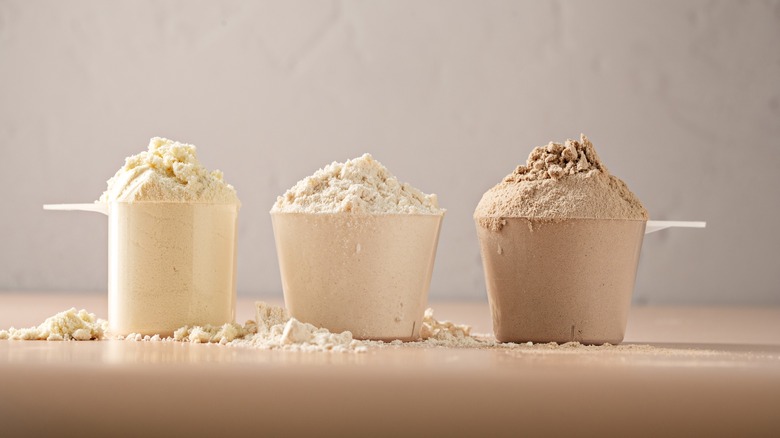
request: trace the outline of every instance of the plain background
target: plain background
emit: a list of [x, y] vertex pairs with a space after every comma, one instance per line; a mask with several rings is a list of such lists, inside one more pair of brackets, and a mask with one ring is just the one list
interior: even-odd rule
[[780, 195], [780, 2], [776, 1], [380, 1], [0, 1], [0, 188], [4, 205], [0, 217], [0, 290], [106, 291], [107, 222], [103, 215], [42, 211], [42, 203], [93, 201], [126, 157], [145, 149], [151, 136], [162, 136], [197, 145], [202, 164], [222, 170], [241, 198], [238, 284], [241, 295], [281, 295], [269, 210], [277, 195], [325, 164], [370, 152], [402, 180], [439, 195], [440, 205], [447, 208], [431, 290], [432, 298], [485, 299], [485, 288], [472, 214], [481, 194], [524, 160], [533, 147], [587, 133], [608, 168], [642, 198], [653, 219], [708, 220], [707, 230], [668, 230], [646, 237], [634, 297], [639, 304], [780, 304]]

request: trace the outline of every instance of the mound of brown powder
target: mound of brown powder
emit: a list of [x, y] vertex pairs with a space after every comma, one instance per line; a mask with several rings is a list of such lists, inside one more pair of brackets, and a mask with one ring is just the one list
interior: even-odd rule
[[569, 140], [562, 144], [553, 142], [534, 149], [529, 156], [525, 166], [520, 165], [500, 183], [486, 192], [478, 205], [474, 215], [480, 225], [493, 230], [500, 230], [504, 219], [517, 217], [544, 220], [555, 220], [577, 218], [608, 219], [625, 219], [648, 220], [647, 210], [622, 180], [610, 174], [599, 158], [592, 144], [582, 133], [579, 141]]

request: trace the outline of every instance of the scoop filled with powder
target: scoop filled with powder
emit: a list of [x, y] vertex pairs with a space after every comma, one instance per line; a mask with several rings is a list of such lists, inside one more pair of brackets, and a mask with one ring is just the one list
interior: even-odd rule
[[224, 182], [221, 171], [209, 171], [198, 160], [196, 146], [157, 137], [150, 140], [147, 150], [126, 158], [124, 164], [108, 182], [107, 188], [97, 204], [104, 204], [109, 217], [109, 331], [115, 335], [136, 334], [170, 336], [176, 328], [186, 325], [221, 324], [232, 322], [235, 314], [237, 220], [240, 203], [234, 187]]
[[437, 198], [400, 181], [369, 154], [342, 163], [334, 162], [300, 181], [278, 199], [271, 211], [286, 306], [292, 316], [301, 321], [336, 332], [350, 331], [356, 339], [413, 340], [419, 338], [444, 210], [438, 207]]
[[495, 333], [498, 341], [527, 342], [548, 342], [619, 343], [623, 339], [645, 225], [649, 214], [624, 182], [608, 172], [589, 140], [583, 134], [579, 139], [534, 148], [525, 164], [520, 166], [484, 194], [474, 213], [480, 245]]

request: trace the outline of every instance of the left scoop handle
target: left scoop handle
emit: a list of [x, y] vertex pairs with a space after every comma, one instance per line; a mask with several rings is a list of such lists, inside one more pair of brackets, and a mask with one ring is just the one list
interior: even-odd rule
[[84, 211], [101, 213], [107, 215], [108, 215], [108, 205], [101, 203], [93, 202], [95, 203], [81, 203], [59, 204], [43, 204], [43, 210], [75, 211]]

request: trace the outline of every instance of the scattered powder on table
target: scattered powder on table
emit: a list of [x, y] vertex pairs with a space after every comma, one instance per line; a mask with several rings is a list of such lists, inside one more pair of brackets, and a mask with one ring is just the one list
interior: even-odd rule
[[8, 330], [0, 330], [0, 339], [23, 340], [73, 341], [98, 340], [104, 338], [108, 322], [99, 318], [83, 309], [78, 311], [74, 307], [48, 318], [41, 324], [36, 327], [17, 329], [12, 327]]
[[353, 339], [351, 332], [332, 333], [326, 329], [302, 322], [290, 317], [284, 309], [261, 302], [256, 302], [256, 321], [247, 321], [244, 325], [229, 323], [219, 326], [206, 325], [202, 326], [185, 326], [175, 331], [172, 338], [156, 338], [133, 333], [123, 338], [132, 341], [173, 341], [197, 343], [215, 343], [235, 347], [244, 347], [268, 350], [277, 350], [315, 352], [322, 351], [365, 353], [366, 347], [363, 342]]
[[579, 140], [566, 140], [564, 144], [552, 142], [545, 146], [535, 148], [529, 156], [526, 165], [520, 165], [500, 183], [486, 192], [477, 206], [474, 216], [481, 226], [496, 231], [502, 228], [505, 218], [519, 217], [543, 220], [557, 220], [570, 218], [625, 219], [647, 220], [648, 213], [639, 200], [622, 180], [610, 174], [597, 155], [592, 143], [582, 134]]
[[493, 336], [487, 335], [471, 334], [471, 326], [436, 320], [433, 315], [433, 309], [429, 308], [425, 311], [422, 324], [420, 341], [404, 342], [398, 340], [389, 342], [377, 341], [363, 341], [367, 346], [381, 348], [393, 347], [418, 348], [440, 347], [445, 348], [483, 348], [506, 347], [506, 344], [498, 343]]
[[421, 340], [416, 342], [406, 342], [396, 341], [390, 342], [354, 340], [350, 332], [334, 333], [290, 317], [285, 309], [260, 302], [256, 302], [256, 321], [248, 321], [243, 325], [230, 323], [219, 326], [206, 325], [202, 326], [185, 326], [175, 331], [173, 337], [145, 336], [134, 334], [119, 338], [131, 341], [173, 341], [197, 343], [213, 343], [236, 347], [246, 347], [270, 350], [303, 351], [366, 352], [369, 347], [382, 347], [390, 345], [456, 347], [475, 347], [495, 345], [495, 341], [484, 341], [470, 335], [470, 327], [445, 321], [438, 321], [434, 318], [432, 308], [425, 311], [421, 332]]
[[[734, 353], [711, 350], [657, 347], [645, 344], [601, 345], [588, 345], [577, 342], [570, 342], [559, 344], [554, 342], [544, 343], [527, 342], [523, 343], [500, 343], [492, 335], [484, 334], [472, 334], [470, 326], [444, 321], [438, 321], [433, 316], [433, 310], [429, 308], [425, 312], [420, 340], [413, 342], [392, 341], [387, 343], [379, 341], [363, 341], [367, 347], [378, 348], [429, 348], [434, 347], [445, 348], [490, 349], [504, 350], [514, 355], [536, 357], [540, 355], [573, 355], [598, 357], [604, 355], [658, 356], [669, 357], [696, 358], [728, 357], [733, 359], [745, 356]], [[751, 357], [777, 357], [750, 353]]]
[[[283, 308], [256, 302], [256, 321], [248, 321], [244, 326], [233, 323], [216, 326], [186, 326], [176, 330], [173, 337], [147, 336], [136, 334], [114, 337], [131, 341], [211, 343], [229, 346], [270, 350], [314, 352], [340, 352], [363, 353], [374, 348], [455, 348], [504, 350], [514, 355], [536, 357], [540, 355], [584, 355], [593, 359], [607, 355], [655, 356], [698, 359], [705, 358], [714, 359], [743, 360], [761, 358], [777, 360], [777, 354], [746, 352], [741, 353], [687, 348], [668, 348], [637, 344], [609, 345], [586, 345], [576, 342], [558, 343], [499, 343], [491, 335], [471, 334], [471, 326], [435, 320], [432, 309], [425, 310], [420, 341], [402, 342], [362, 341], [353, 339], [350, 332], [336, 333], [291, 318]], [[107, 322], [84, 310], [77, 311], [73, 308], [48, 318], [40, 326], [23, 329], [0, 330], [0, 339], [64, 341], [71, 340], [100, 340], [112, 337], [106, 335]]]
[[368, 153], [362, 156], [342, 163], [334, 162], [300, 181], [283, 195], [278, 198], [271, 211], [290, 213], [343, 213], [366, 214], [441, 214], [444, 210], [438, 207], [436, 194], [426, 194], [406, 183], [402, 183]]
[[239, 203], [235, 188], [223, 181], [223, 174], [220, 170], [209, 171], [199, 163], [196, 153], [196, 146], [156, 137], [150, 140], [148, 150], [127, 158], [123, 167], [107, 182], [108, 187], [98, 202], [193, 202], [216, 203]]
[[[421, 340], [406, 344], [418, 344], [426, 346], [435, 346], [455, 348], [474, 347], [481, 346], [487, 342], [471, 335], [471, 327], [467, 325], [457, 324], [447, 321], [438, 321], [433, 316], [433, 309], [427, 308], [424, 314], [421, 331]], [[399, 345], [397, 341], [395, 345]]]

